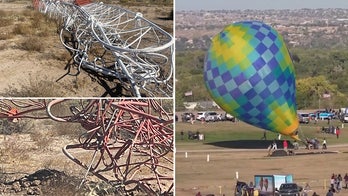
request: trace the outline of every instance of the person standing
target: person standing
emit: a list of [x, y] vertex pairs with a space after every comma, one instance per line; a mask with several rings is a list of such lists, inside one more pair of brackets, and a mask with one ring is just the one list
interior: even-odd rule
[[336, 181], [337, 181], [336, 184], [336, 188], [337, 192], [340, 192], [342, 188], [342, 182], [343, 180], [341, 174], [338, 174]]
[[346, 173], [344, 177], [345, 183], [345, 187], [347, 190], [348, 186], [348, 174]]
[[325, 195], [328, 196], [334, 196], [332, 191], [333, 190], [329, 189], [327, 194]]
[[287, 151], [288, 145], [288, 144], [287, 140], [284, 140], [283, 143], [283, 147], [285, 151]]
[[330, 190], [334, 190], [335, 188], [335, 174], [332, 174], [331, 178], [330, 179], [330, 186], [331, 184]]
[[262, 136], [261, 140], [267, 140], [266, 130], [265, 132], [264, 130], [263, 137]]
[[340, 130], [338, 126], [336, 128], [336, 134], [338, 140], [340, 134]]
[[322, 149], [327, 149], [326, 138], [324, 138], [322, 144]]
[[270, 149], [274, 150], [277, 150], [277, 144], [275, 140], [274, 140], [272, 144], [272, 148]]

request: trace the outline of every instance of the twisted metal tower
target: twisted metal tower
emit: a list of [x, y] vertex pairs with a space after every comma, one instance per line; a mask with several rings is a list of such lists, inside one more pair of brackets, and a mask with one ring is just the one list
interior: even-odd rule
[[61, 25], [59, 34], [61, 42], [70, 53], [77, 69], [77, 75], [83, 69], [97, 73], [105, 77], [116, 78], [124, 86], [131, 91], [132, 95], [136, 97], [142, 97], [145, 95], [149, 97], [171, 97], [173, 94], [173, 71], [174, 61], [173, 57], [174, 45], [174, 41], [173, 36], [161, 28], [156, 24], [144, 18], [142, 14], [133, 12], [114, 5], [99, 3], [93, 3], [88, 0], [67, 0], [63, 1], [47, 0], [34, 0], [33, 4], [36, 9], [45, 14], [60, 21]]
[[[80, 136], [77, 144], [70, 144], [63, 147], [63, 153], [74, 162], [86, 170], [86, 174], [81, 184], [84, 183], [88, 173], [91, 173], [95, 176], [121, 190], [126, 194], [137, 192], [145, 193], [148, 195], [168, 195], [173, 193], [173, 121], [172, 116], [166, 110], [162, 101], [152, 100], [116, 100], [110, 99], [76, 100], [59, 99], [55, 100], [20, 100], [4, 99], [0, 101], [0, 118], [6, 118], [12, 121], [17, 121], [22, 118], [43, 119], [51, 119], [60, 122], [80, 123], [86, 131]], [[56, 108], [69, 107], [70, 114], [60, 114]], [[86, 161], [86, 155], [92, 155], [89, 161]]]

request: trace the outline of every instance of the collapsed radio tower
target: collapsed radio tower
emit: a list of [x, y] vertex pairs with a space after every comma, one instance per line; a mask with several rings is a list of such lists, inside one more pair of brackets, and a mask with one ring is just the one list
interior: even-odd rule
[[115, 78], [125, 87], [130, 90], [133, 96], [140, 97], [144, 95], [151, 97], [171, 97], [173, 93], [173, 70], [174, 62], [173, 58], [174, 42], [173, 36], [154, 23], [144, 18], [141, 13], [135, 13], [114, 5], [99, 3], [93, 3], [88, 0], [65, 0], [61, 1], [49, 0], [33, 0], [34, 7], [41, 12], [61, 22], [60, 33], [60, 39], [65, 48], [69, 50], [78, 74], [82, 69], [99, 74], [104, 77]]
[[[84, 100], [68, 100], [64, 99], [50, 100], [18, 100], [4, 99], [0, 101], [0, 118], [6, 118], [11, 121], [17, 121], [22, 118], [43, 119], [51, 119], [60, 122], [80, 123], [85, 131], [79, 138], [79, 143], [67, 145], [63, 147], [63, 153], [70, 159], [78, 165], [86, 169], [86, 174], [81, 184], [85, 181], [88, 173], [92, 173], [93, 175], [117, 188], [126, 194], [133, 193], [137, 191], [149, 195], [170, 195], [173, 191], [173, 120], [171, 115], [164, 109], [164, 105], [155, 100], [116, 100], [106, 99]], [[79, 158], [83, 152], [93, 156], [89, 161], [82, 161], [86, 158]], [[58, 109], [68, 107], [71, 114], [59, 114]]]

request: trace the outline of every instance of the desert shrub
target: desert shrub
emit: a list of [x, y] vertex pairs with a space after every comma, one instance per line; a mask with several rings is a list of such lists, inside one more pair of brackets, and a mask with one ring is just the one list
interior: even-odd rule
[[9, 136], [1, 143], [0, 154], [1, 154], [0, 161], [3, 163], [8, 163], [13, 161], [11, 160], [15, 160], [19, 161], [28, 159], [29, 153], [27, 152], [31, 149], [28, 148], [28, 145], [19, 140], [18, 139], [19, 135], [18, 134], [14, 134], [10, 136]]
[[27, 38], [22, 42], [21, 47], [23, 49], [29, 51], [43, 52], [44, 51], [44, 47], [43, 43], [40, 38], [36, 37], [32, 37], [32, 36]]
[[[0, 183], [3, 183], [7, 181], [8, 175], [5, 171], [3, 167], [0, 167]], [[3, 157], [3, 154], [1, 154], [1, 149], [0, 152], [1, 157]]]
[[31, 27], [40, 29], [40, 27], [41, 29], [43, 25], [44, 27], [44, 24], [45, 16], [39, 12], [35, 12], [32, 14]]
[[21, 86], [17, 87], [10, 87], [6, 89], [2, 96], [9, 97], [62, 97], [65, 95], [63, 90], [64, 90], [62, 86], [57, 83], [52, 79], [50, 79], [46, 76], [43, 76], [41, 80], [35, 77], [30, 76], [28, 82], [26, 83], [22, 83]]
[[29, 25], [25, 24], [20, 24], [22, 23], [15, 25], [15, 27], [13, 29], [13, 34], [18, 35], [30, 35], [32, 30]]
[[30, 18], [34, 16], [32, 15], [36, 14], [34, 13], [38, 11], [30, 9], [26, 9], [22, 11], [20, 15], [22, 15], [28, 18]]
[[9, 19], [10, 18], [5, 18], [1, 17], [0, 20], [0, 26], [3, 27], [9, 26], [13, 24], [13, 20]]
[[19, 22], [25, 22], [26, 20], [26, 18], [22, 16], [19, 16], [18, 19]]
[[4, 32], [6, 33], [0, 33], [0, 40], [5, 40], [13, 38], [13, 34], [12, 33], [8, 33]]
[[70, 54], [69, 53], [65, 51], [65, 52], [57, 54], [55, 54], [55, 58], [53, 58], [60, 61], [64, 61], [67, 62], [72, 58]]
[[2, 10], [0, 10], [0, 17], [3, 18], [7, 16], [8, 15], [6, 11]]
[[22, 119], [13, 121], [6, 119], [0, 119], [0, 134], [10, 135], [14, 133], [21, 133], [25, 132], [33, 127], [33, 124], [28, 120]]
[[[0, 45], [0, 51], [2, 50], [6, 50], [4, 49], [8, 48], [4, 45]], [[0, 39], [1, 41], [1, 37], [0, 35]]]

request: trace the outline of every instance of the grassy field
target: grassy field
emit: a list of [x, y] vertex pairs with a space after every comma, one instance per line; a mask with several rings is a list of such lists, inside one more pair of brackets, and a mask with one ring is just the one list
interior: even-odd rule
[[[181, 122], [177, 122], [175, 131], [176, 145], [177, 149], [184, 148], [187, 146], [197, 146], [212, 143], [224, 141], [251, 140], [259, 140], [262, 138], [264, 130], [250, 125], [240, 121], [235, 123], [228, 121], [220, 122], [202, 123], [197, 120], [194, 124]], [[327, 121], [318, 121], [317, 125], [312, 122], [308, 124], [300, 124], [299, 131], [299, 135], [302, 139], [309, 138], [317, 138], [321, 140], [326, 137], [328, 144], [348, 144], [348, 134], [344, 134], [345, 131], [348, 131], [348, 123], [346, 127], [342, 128], [342, 122], [337, 120], [333, 120], [329, 123], [335, 127], [339, 126], [341, 130], [341, 134], [338, 140], [335, 135], [322, 133], [321, 130], [322, 127], [329, 127]], [[197, 132], [203, 133], [205, 138], [204, 141], [190, 140], [187, 138], [188, 131]], [[267, 131], [267, 140], [272, 140], [277, 138], [278, 134], [273, 132]], [[294, 140], [290, 137], [286, 136], [282, 136], [281, 139]], [[181, 130], [184, 134], [183, 141], [181, 138]]]
[[[176, 139], [175, 171], [176, 195], [194, 195], [199, 191], [204, 195], [210, 194], [221, 195], [233, 195], [236, 178], [236, 172], [239, 172], [239, 179], [246, 182], [253, 181], [253, 176], [257, 174], [292, 174], [294, 177], [294, 181], [303, 186], [308, 182], [312, 189], [311, 196], [315, 190], [320, 195], [325, 195], [329, 184], [329, 179], [332, 173], [344, 175], [348, 170], [345, 165], [348, 160], [347, 146], [348, 140], [347, 127], [342, 128], [342, 123], [333, 119], [331, 125], [341, 127], [341, 134], [338, 140], [335, 135], [321, 133], [320, 128], [328, 126], [327, 121], [319, 121], [318, 124], [311, 123], [307, 125], [301, 124], [299, 130], [300, 137], [305, 138], [317, 138], [321, 141], [325, 136], [328, 144], [328, 150], [310, 150], [304, 149], [303, 143], [298, 153], [305, 153], [305, 155], [300, 155], [281, 157], [268, 157], [267, 144], [272, 142], [277, 137], [277, 133], [267, 132], [267, 140], [262, 142], [266, 144], [265, 148], [253, 149], [237, 149], [240, 148], [247, 148], [253, 142], [260, 142], [263, 135], [263, 130], [241, 122], [236, 123], [230, 122], [219, 122], [202, 124], [198, 121], [193, 124], [180, 122], [176, 123], [175, 135]], [[187, 131], [204, 133], [205, 140], [201, 141], [187, 139]], [[344, 195], [348, 195], [348, 190], [345, 189], [339, 194]], [[184, 131], [184, 137], [181, 139], [180, 131]], [[283, 139], [293, 140], [288, 137], [282, 136]], [[242, 146], [235, 146], [239, 144]]]

